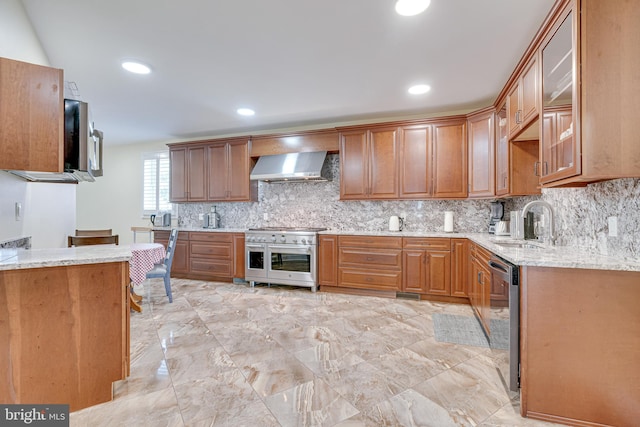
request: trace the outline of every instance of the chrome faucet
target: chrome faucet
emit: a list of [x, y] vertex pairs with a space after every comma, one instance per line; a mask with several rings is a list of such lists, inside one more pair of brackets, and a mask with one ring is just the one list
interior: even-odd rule
[[554, 213], [551, 205], [547, 202], [540, 200], [536, 200], [530, 202], [525, 205], [522, 211], [522, 219], [526, 218], [528, 211], [534, 206], [542, 206], [547, 208], [549, 212], [548, 233], [548, 238], [551, 245], [555, 245], [556, 237], [554, 227]]

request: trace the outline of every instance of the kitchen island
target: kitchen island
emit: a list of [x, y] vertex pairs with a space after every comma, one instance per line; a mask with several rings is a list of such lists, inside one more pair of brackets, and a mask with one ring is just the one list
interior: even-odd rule
[[40, 249], [34, 250], [12, 249], [0, 250], [0, 402], [7, 404], [69, 404], [71, 412], [112, 399], [112, 383], [129, 375], [129, 314], [128, 295], [130, 250], [125, 246], [109, 246], [105, 245], [58, 249]]

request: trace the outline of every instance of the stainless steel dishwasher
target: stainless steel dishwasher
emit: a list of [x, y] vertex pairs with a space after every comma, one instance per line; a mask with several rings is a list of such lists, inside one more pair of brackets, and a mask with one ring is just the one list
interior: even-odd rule
[[503, 373], [503, 377], [509, 377], [509, 389], [513, 391], [518, 391], [520, 384], [520, 353], [519, 346], [520, 316], [519, 267], [493, 254], [488, 263], [491, 273], [491, 284], [492, 290], [500, 290], [507, 286], [508, 292], [509, 336], [508, 352], [509, 358], [509, 373]]

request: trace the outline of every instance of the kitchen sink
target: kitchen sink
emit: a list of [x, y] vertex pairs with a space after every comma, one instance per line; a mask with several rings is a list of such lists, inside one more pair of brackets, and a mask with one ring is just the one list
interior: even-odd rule
[[493, 243], [499, 246], [506, 248], [511, 248], [534, 249], [542, 249], [545, 247], [540, 244], [526, 242], [504, 241], [495, 241], [494, 239]]

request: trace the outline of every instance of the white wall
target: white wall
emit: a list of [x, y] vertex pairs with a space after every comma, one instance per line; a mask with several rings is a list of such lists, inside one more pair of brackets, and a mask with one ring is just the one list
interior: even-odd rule
[[[80, 183], [77, 187], [77, 203], [76, 207], [77, 229], [113, 229], [113, 233], [120, 236], [120, 244], [128, 244], [133, 242], [132, 226], [150, 226], [149, 219], [142, 217], [142, 200], [143, 184], [142, 153], [165, 150], [169, 151], [165, 143], [154, 143], [108, 146], [108, 128], [105, 133], [106, 142], [103, 153], [104, 176], [96, 178], [94, 183]], [[147, 242], [148, 236], [140, 233], [138, 242]]]
[[[32, 248], [57, 247], [66, 247], [66, 236], [75, 232], [76, 186], [65, 184], [29, 183], [0, 170], [0, 241], [32, 236]], [[46, 55], [19, 0], [1, 0], [0, 5], [0, 56], [17, 60], [44, 65], [50, 65]], [[18, 222], [15, 218], [15, 202], [22, 203], [23, 216]]]

